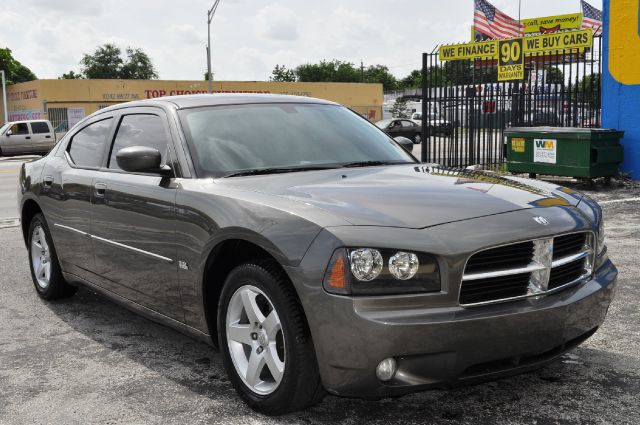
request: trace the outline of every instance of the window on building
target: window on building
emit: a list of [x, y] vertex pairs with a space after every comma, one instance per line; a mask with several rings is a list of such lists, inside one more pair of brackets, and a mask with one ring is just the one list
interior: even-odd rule
[[105, 149], [110, 128], [111, 128], [112, 118], [107, 119], [95, 122], [85, 127], [74, 135], [71, 140], [67, 150], [74, 164], [81, 167], [99, 167], [102, 163], [103, 154]]
[[47, 112], [49, 121], [51, 122], [55, 133], [60, 133], [68, 131], [68, 115], [66, 107], [62, 108], [53, 108], [49, 107]]
[[155, 148], [162, 154], [162, 164], [166, 163], [167, 141], [167, 137], [162, 118], [156, 115], [146, 114], [136, 114], [134, 115], [125, 115], [121, 121], [112, 147], [109, 164], [110, 169], [120, 169], [117, 163], [116, 156], [118, 151], [124, 148], [134, 146], [141, 146]]

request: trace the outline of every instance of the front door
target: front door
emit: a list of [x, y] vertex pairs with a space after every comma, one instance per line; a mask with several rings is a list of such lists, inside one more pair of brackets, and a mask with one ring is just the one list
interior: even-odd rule
[[16, 123], [9, 128], [2, 137], [3, 137], [1, 148], [4, 154], [22, 154], [31, 153], [32, 149], [31, 136], [28, 124], [26, 123]]
[[146, 307], [182, 321], [183, 315], [178, 284], [175, 235], [175, 205], [176, 189], [173, 178], [163, 177], [158, 174], [131, 173], [121, 170], [116, 161], [116, 154], [121, 149], [132, 146], [143, 146], [156, 148], [161, 152], [163, 164], [169, 163], [171, 139], [166, 116], [160, 108], [131, 108], [121, 115], [106, 166], [96, 176], [93, 182], [92, 236], [93, 235], [97, 274], [102, 278], [101, 284], [122, 296]]

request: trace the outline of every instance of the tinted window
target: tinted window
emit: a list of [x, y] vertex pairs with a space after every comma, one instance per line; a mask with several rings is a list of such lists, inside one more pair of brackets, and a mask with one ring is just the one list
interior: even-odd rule
[[392, 163], [405, 163], [416, 161], [384, 133], [361, 117], [345, 108], [339, 106], [316, 104], [249, 104], [187, 109], [179, 111], [198, 174], [202, 176], [213, 175], [218, 176], [241, 170], [247, 170], [278, 167], [338, 166], [346, 163], [368, 161], [382, 161]]
[[12, 134], [15, 135], [28, 135], [29, 133], [28, 127], [26, 123], [17, 123], [19, 124], [14, 124], [11, 128]]
[[412, 122], [408, 121], [401, 121], [403, 127], [412, 127], [416, 126], [416, 124]]
[[98, 167], [101, 165], [108, 134], [111, 124], [111, 118], [96, 122], [84, 128], [73, 136], [68, 149], [69, 154], [74, 164], [83, 167]]
[[167, 137], [165, 132], [162, 118], [156, 115], [144, 114], [137, 114], [133, 115], [127, 115], [122, 118], [115, 138], [111, 153], [109, 164], [109, 169], [120, 169], [117, 163], [116, 158], [117, 152], [125, 147], [138, 146], [151, 147], [156, 149], [162, 154], [162, 164], [164, 164], [167, 150]]
[[34, 134], [49, 133], [49, 127], [47, 123], [43, 122], [32, 122], [31, 125], [32, 131]]

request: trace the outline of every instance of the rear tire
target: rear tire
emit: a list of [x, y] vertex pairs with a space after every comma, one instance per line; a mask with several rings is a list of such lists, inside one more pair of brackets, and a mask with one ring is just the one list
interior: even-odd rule
[[286, 276], [275, 264], [258, 261], [237, 266], [227, 277], [220, 298], [218, 312], [218, 338], [226, 370], [232, 384], [241, 398], [254, 410], [269, 415], [279, 415], [304, 409], [320, 402], [325, 394], [320, 379], [314, 347], [302, 308]]
[[420, 144], [422, 140], [421, 135], [419, 134], [415, 134], [413, 138], [414, 145], [415, 144]]
[[54, 300], [69, 297], [75, 294], [77, 287], [72, 286], [67, 283], [62, 275], [57, 255], [50, 232], [45, 219], [41, 213], [36, 213], [32, 219], [28, 231], [28, 250], [31, 275], [36, 291], [41, 298], [47, 300]]

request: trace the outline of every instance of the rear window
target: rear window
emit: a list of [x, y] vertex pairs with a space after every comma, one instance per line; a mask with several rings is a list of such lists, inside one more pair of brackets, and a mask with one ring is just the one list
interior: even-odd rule
[[107, 119], [95, 122], [85, 127], [73, 136], [67, 150], [74, 164], [80, 167], [97, 167], [101, 166], [103, 156], [107, 141], [107, 137], [112, 124], [112, 117]]
[[50, 133], [49, 127], [47, 123], [43, 122], [35, 122], [31, 123], [32, 132], [35, 134]]

